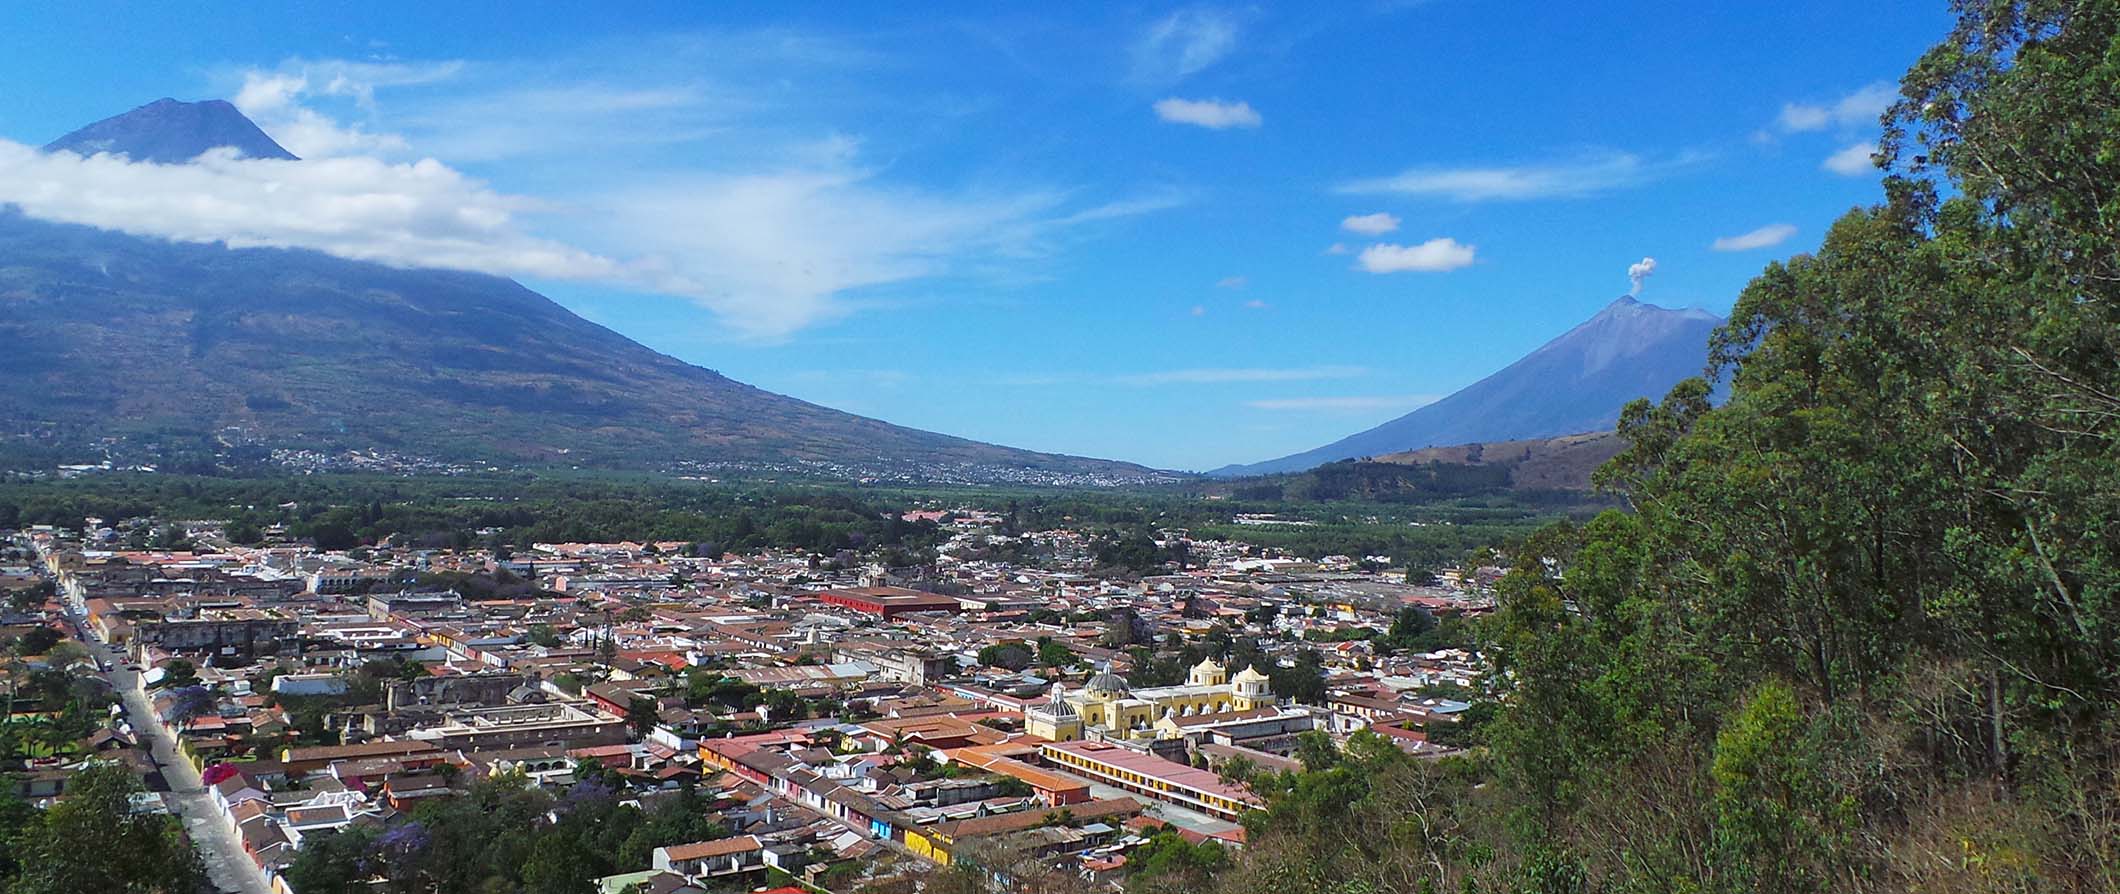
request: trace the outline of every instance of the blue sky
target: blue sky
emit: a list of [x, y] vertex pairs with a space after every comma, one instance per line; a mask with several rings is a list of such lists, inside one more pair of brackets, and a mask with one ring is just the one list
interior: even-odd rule
[[[1679, 16], [1665, 3], [1534, 4], [1434, 1], [1271, 5], [625, 4], [619, 16], [583, 4], [526, 15], [517, 4], [328, 4], [166, 8], [129, 4], [16, 5], [0, 15], [10, 52], [0, 55], [0, 140], [30, 146], [159, 97], [231, 99], [305, 160], [302, 174], [234, 158], [180, 179], [155, 171], [35, 168], [0, 145], [0, 201], [58, 182], [29, 212], [186, 238], [297, 245], [396, 263], [456, 266], [510, 275], [642, 343], [761, 387], [893, 422], [1012, 445], [1196, 469], [1302, 451], [1388, 419], [1492, 372], [1628, 291], [1628, 266], [1654, 257], [1642, 300], [1723, 311], [1762, 264], [1812, 247], [1835, 216], [1878, 198], [1877, 175], [1857, 164], [1891, 82], [1948, 26], [1942, 3], [1707, 4]], [[201, 189], [248, 208], [240, 223], [194, 212]], [[124, 207], [74, 196], [123, 191]]]

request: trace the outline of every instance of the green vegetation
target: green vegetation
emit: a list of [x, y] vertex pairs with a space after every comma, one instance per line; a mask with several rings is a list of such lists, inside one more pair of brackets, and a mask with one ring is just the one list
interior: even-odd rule
[[1037, 659], [1039, 664], [1051, 668], [1060, 668], [1072, 666], [1080, 660], [1078, 656], [1064, 644], [1041, 636], [1037, 643]]
[[1128, 891], [1153, 892], [1188, 892], [1200, 890], [1201, 884], [1227, 863], [1227, 853], [1221, 844], [1209, 841], [1195, 843], [1188, 841], [1173, 827], [1165, 827], [1128, 855]]
[[1011, 670], [1023, 670], [1033, 663], [1035, 656], [1031, 649], [1020, 642], [1012, 641], [990, 645], [983, 648], [977, 654], [978, 661], [983, 665]]
[[1414, 762], [1376, 738], [1358, 735], [1341, 755], [1305, 755], [1306, 771], [1255, 779], [1271, 806], [1248, 820], [1250, 847], [1212, 886], [1222, 892], [1498, 891], [1503, 892], [2120, 891], [2120, 529], [2120, 148], [2120, 2], [1959, 2], [1957, 29], [1908, 74], [1880, 157], [1897, 165], [1882, 205], [1849, 213], [1814, 254], [1771, 265], [1744, 293], [1712, 350], [1731, 392], [1719, 408], [1698, 380], [1623, 413], [1624, 451], [1600, 473], [1635, 510], [1553, 527], [1512, 548], [1496, 614], [1478, 630], [1494, 673], [1464, 756]]
[[47, 627], [37, 627], [15, 639], [11, 646], [15, 654], [23, 656], [39, 656], [45, 654], [64, 638], [57, 631]]
[[[87, 516], [113, 521], [156, 517], [223, 520], [226, 539], [247, 544], [264, 542], [270, 528], [328, 549], [354, 549], [368, 543], [437, 548], [485, 547], [504, 557], [537, 541], [680, 541], [696, 556], [770, 548], [865, 552], [891, 566], [928, 562], [944, 534], [936, 523], [902, 521], [905, 509], [923, 506], [971, 506], [1000, 514], [1002, 535], [1061, 528], [1093, 532], [1092, 558], [1106, 575], [1135, 576], [1186, 567], [1192, 560], [1182, 541], [1157, 548], [1163, 530], [1182, 529], [1195, 539], [1232, 540], [1315, 560], [1329, 555], [1381, 556], [1422, 570], [1454, 564], [1474, 548], [1524, 537], [1555, 517], [1585, 511], [1581, 501], [1547, 502], [1505, 492], [1420, 503], [1392, 502], [1202, 499], [1186, 489], [1088, 490], [868, 487], [850, 484], [701, 483], [648, 477], [582, 473], [392, 477], [350, 474], [245, 478], [112, 474], [57, 481], [0, 480], [0, 519], [77, 528]], [[1052, 557], [1043, 545], [997, 538], [973, 549], [987, 558], [1038, 564]], [[478, 593], [527, 588], [500, 575], [438, 575], [425, 582]], [[1250, 526], [1230, 523], [1236, 514], [1274, 514], [1302, 525]], [[142, 547], [153, 545], [155, 528], [136, 524]]]
[[84, 516], [118, 519], [154, 516], [224, 519], [246, 529], [282, 524], [290, 536], [313, 539], [322, 548], [343, 549], [387, 540], [425, 547], [520, 547], [539, 542], [646, 540], [687, 542], [698, 555], [778, 547], [831, 552], [839, 549], [895, 547], [915, 553], [930, 550], [939, 537], [934, 523], [909, 523], [851, 487], [830, 491], [802, 488], [724, 488], [658, 480], [511, 476], [409, 479], [361, 476], [243, 479], [113, 474], [85, 480], [0, 483], [0, 500], [22, 523], [80, 527]]
[[353, 827], [304, 846], [287, 872], [288, 881], [303, 894], [341, 894], [369, 890], [370, 878], [380, 878], [391, 890], [460, 891], [514, 890], [544, 894], [582, 894], [593, 890], [593, 878], [648, 868], [654, 847], [724, 838], [728, 830], [709, 818], [704, 806], [690, 788], [646, 810], [625, 804], [591, 765], [582, 780], [558, 800], [511, 774], [474, 780], [461, 797], [423, 803], [412, 811], [409, 821], [385, 828]]
[[143, 791], [128, 769], [116, 764], [96, 764], [69, 777], [64, 797], [47, 810], [38, 812], [13, 794], [13, 780], [0, 776], [0, 890], [12, 894], [186, 894], [206, 887], [203, 868], [174, 816], [135, 811], [132, 799]]
[[53, 646], [48, 657], [54, 666], [32, 671], [14, 661], [9, 669], [13, 683], [0, 699], [0, 747], [0, 767], [22, 758], [71, 755], [77, 751], [82, 740], [103, 726], [105, 711], [117, 698], [100, 678], [69, 673], [58, 659], [71, 652], [76, 660], [84, 655], [77, 643]]

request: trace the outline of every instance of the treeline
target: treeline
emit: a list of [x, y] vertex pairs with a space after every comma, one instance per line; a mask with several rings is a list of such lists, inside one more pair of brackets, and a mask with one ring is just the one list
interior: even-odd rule
[[[904, 510], [920, 505], [971, 506], [999, 513], [1003, 535], [1063, 528], [1096, 533], [1099, 565], [1137, 575], [1190, 560], [1149, 542], [1165, 529], [1185, 529], [1195, 538], [1229, 539], [1272, 547], [1303, 557], [1383, 555], [1428, 569], [1456, 563], [1474, 547], [1521, 538], [1564, 510], [1504, 494], [1421, 504], [1206, 501], [1179, 493], [1130, 491], [994, 491], [709, 484], [640, 478], [505, 475], [411, 478], [364, 475], [331, 475], [228, 478], [106, 473], [67, 481], [0, 481], [0, 529], [40, 524], [78, 527], [87, 516], [112, 521], [147, 518], [226, 520], [230, 540], [257, 543], [272, 526], [331, 550], [393, 542], [426, 548], [519, 547], [538, 542], [643, 540], [683, 542], [706, 554], [774, 547], [829, 553], [844, 549], [875, 553], [890, 564], [916, 564], [928, 559], [944, 535], [936, 523], [903, 521]], [[1236, 513], [1272, 513], [1317, 520], [1309, 527], [1238, 527], [1227, 522]], [[127, 544], [182, 546], [181, 531], [136, 526]], [[994, 557], [1034, 562], [1051, 558], [1017, 541], [988, 549]]]
[[113, 520], [150, 516], [227, 520], [231, 539], [253, 541], [268, 527], [282, 526], [291, 537], [312, 539], [322, 548], [340, 549], [392, 540], [421, 547], [526, 546], [531, 543], [623, 540], [684, 541], [709, 554], [772, 547], [829, 551], [897, 548], [913, 560], [942, 539], [935, 523], [903, 521], [899, 510], [853, 490], [828, 491], [800, 488], [719, 488], [672, 482], [513, 477], [412, 479], [359, 476], [314, 476], [261, 479], [230, 479], [151, 475], [112, 475], [59, 482], [18, 482], [0, 485], [0, 527], [46, 524], [77, 527], [89, 516]]

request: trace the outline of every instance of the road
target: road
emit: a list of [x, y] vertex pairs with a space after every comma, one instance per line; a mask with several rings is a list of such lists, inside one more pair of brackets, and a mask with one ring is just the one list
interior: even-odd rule
[[242, 848], [241, 843], [212, 800], [193, 765], [178, 754], [173, 736], [153, 718], [152, 707], [141, 687], [139, 675], [125, 668], [126, 657], [91, 637], [85, 640], [94, 656], [111, 668], [107, 675], [120, 695], [134, 732], [150, 745], [150, 752], [169, 788], [167, 800], [173, 805], [207, 869], [210, 880], [219, 891], [237, 894], [271, 894], [261, 873]]

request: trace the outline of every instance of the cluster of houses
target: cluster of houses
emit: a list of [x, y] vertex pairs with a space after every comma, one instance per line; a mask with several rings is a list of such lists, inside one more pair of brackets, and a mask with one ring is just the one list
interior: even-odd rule
[[[289, 891], [282, 873], [306, 843], [361, 823], [387, 825], [428, 799], [456, 797], [471, 780], [503, 774], [558, 791], [577, 784], [589, 766], [644, 806], [685, 792], [716, 813], [729, 837], [659, 848], [650, 867], [599, 881], [606, 891], [677, 891], [787, 882], [819, 888], [1003, 853], [1066, 867], [1092, 886], [1124, 885], [1127, 852], [1165, 825], [1195, 839], [1242, 847], [1241, 815], [1264, 801], [1221, 770], [1239, 759], [1261, 769], [1292, 769], [1299, 736], [1377, 731], [1416, 755], [1444, 752], [1428, 735], [1468, 706], [1447, 696], [1475, 682], [1477, 657], [1456, 650], [1390, 655], [1369, 642], [1410, 605], [1440, 616], [1488, 611], [1481, 571], [1418, 587], [1369, 560], [1297, 561], [1240, 543], [1191, 542], [1189, 570], [1127, 581], [1088, 574], [1089, 538], [1070, 529], [1004, 536], [992, 515], [934, 512], [952, 534], [935, 565], [910, 570], [864, 565], [859, 556], [774, 552], [699, 556], [689, 543], [550, 543], [511, 553], [390, 545], [326, 552], [293, 541], [252, 548], [225, 543], [213, 522], [185, 523], [192, 552], [120, 549], [106, 528], [4, 532], [35, 561], [0, 573], [52, 584], [57, 595], [39, 616], [8, 619], [77, 633], [137, 672], [154, 716], [119, 719], [93, 747], [125, 752], [146, 735], [167, 736], [207, 782], [215, 820], [231, 831], [266, 884]], [[1241, 667], [1210, 655], [1162, 685], [1130, 685], [1129, 674], [1167, 636], [1198, 643], [1232, 631], [1254, 637], [1264, 649]], [[1325, 669], [1326, 694], [1301, 703], [1273, 690], [1271, 671], [1312, 649]], [[63, 796], [63, 772], [30, 795]], [[996, 556], [1038, 554], [1034, 565]]]

